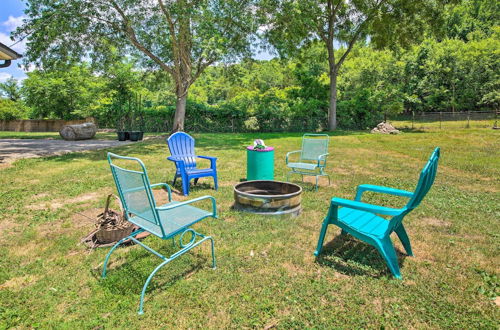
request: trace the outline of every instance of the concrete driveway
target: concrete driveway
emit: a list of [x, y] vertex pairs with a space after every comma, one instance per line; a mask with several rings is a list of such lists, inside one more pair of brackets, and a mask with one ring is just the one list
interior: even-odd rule
[[107, 140], [92, 140], [72, 141], [44, 139], [0, 139], [0, 163], [8, 163], [21, 158], [29, 158], [63, 154], [73, 152], [102, 149], [126, 145], [134, 142], [127, 141]]

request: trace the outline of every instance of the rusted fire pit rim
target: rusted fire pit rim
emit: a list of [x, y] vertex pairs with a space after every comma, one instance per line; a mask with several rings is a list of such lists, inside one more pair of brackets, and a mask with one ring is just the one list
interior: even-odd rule
[[[242, 182], [234, 186], [234, 192], [235, 192], [243, 196], [251, 197], [272, 198], [283, 198], [292, 197], [296, 195], [301, 194], [302, 190], [302, 187], [298, 185], [292, 183], [280, 181], [270, 180], [252, 180], [248, 181]], [[278, 194], [274, 195], [266, 194], [265, 195], [259, 194], [249, 193], [239, 190], [238, 188], [243, 185], [248, 185], [251, 183], [258, 183], [260, 182], [268, 182], [275, 183], [292, 186], [298, 188], [298, 190], [294, 192], [285, 194]]]

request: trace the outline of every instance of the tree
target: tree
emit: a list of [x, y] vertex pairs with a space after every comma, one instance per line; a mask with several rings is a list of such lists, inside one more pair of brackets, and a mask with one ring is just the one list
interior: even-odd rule
[[117, 55], [132, 55], [137, 57], [145, 67], [155, 67], [169, 73], [175, 83], [176, 103], [173, 131], [183, 130], [188, 89], [208, 66], [216, 62], [227, 60], [233, 60], [242, 54], [250, 54], [251, 31], [256, 27], [253, 23], [253, 0], [152, 0], [148, 1], [134, 0], [27, 0], [26, 19], [22, 27], [17, 30], [14, 36], [28, 39], [28, 48], [25, 58], [25, 62], [40, 64], [46, 67], [83, 59], [91, 59], [94, 64], [106, 65], [115, 60]]
[[12, 77], [9, 77], [4, 83], [0, 83], [0, 95], [2, 95], [6, 97], [12, 101], [15, 102], [19, 101], [21, 99], [21, 95], [20, 88], [16, 79]]
[[330, 130], [336, 129], [337, 125], [336, 111], [337, 105], [337, 76], [342, 65], [357, 41], [369, 41], [380, 47], [399, 44], [406, 45], [423, 37], [423, 28], [430, 26], [435, 31], [441, 19], [442, 4], [450, 1], [442, 0], [426, 0], [418, 1], [396, 0], [262, 0], [261, 5], [265, 36], [281, 55], [293, 54], [302, 47], [313, 41], [319, 40], [325, 45], [328, 54], [329, 76], [329, 104], [328, 125]]
[[66, 70], [44, 71], [38, 70], [28, 73], [28, 78], [24, 80], [22, 91], [26, 104], [32, 108], [32, 116], [35, 118], [51, 118], [68, 119], [83, 118], [92, 114], [93, 107], [97, 106], [100, 98], [99, 94], [103, 89], [104, 84], [101, 78], [94, 76], [91, 71], [87, 66], [81, 65], [68, 68]]

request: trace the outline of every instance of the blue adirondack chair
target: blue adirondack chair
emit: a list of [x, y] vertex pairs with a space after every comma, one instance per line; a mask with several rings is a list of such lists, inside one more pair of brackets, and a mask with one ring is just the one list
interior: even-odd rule
[[[323, 223], [315, 253], [317, 257], [321, 252], [328, 225], [332, 224], [340, 226], [342, 235], [348, 233], [361, 240], [374, 246], [384, 258], [391, 272], [396, 278], [401, 279], [401, 275], [395, 250], [390, 237], [391, 232], [395, 232], [401, 241], [408, 255], [413, 257], [410, 241], [402, 223], [403, 217], [418, 206], [432, 186], [436, 175], [440, 153], [440, 149], [436, 148], [425, 166], [421, 172], [419, 181], [414, 192], [373, 185], [358, 185], [356, 196], [354, 201], [338, 198], [333, 198], [327, 215]], [[368, 204], [361, 201], [362, 194], [366, 191], [389, 194], [409, 198], [408, 204], [401, 208], [392, 208]], [[377, 215], [393, 216], [389, 221]]]
[[[217, 174], [216, 167], [216, 157], [204, 156], [199, 156], [195, 155], [195, 140], [189, 135], [183, 132], [176, 132], [167, 139], [167, 143], [171, 154], [167, 159], [174, 162], [176, 166], [176, 172], [173, 181], [174, 186], [177, 178], [181, 176], [183, 193], [186, 197], [189, 193], [190, 180], [195, 179], [194, 183], [197, 184], [199, 178], [204, 177], [213, 177], [215, 189], [216, 191], [218, 188]], [[197, 168], [196, 158], [209, 159], [211, 164], [210, 168]]]
[[[287, 173], [287, 181], [289, 181], [289, 176], [292, 174], [300, 174], [302, 177], [302, 181], [304, 175], [315, 176], [316, 180], [315, 190], [318, 191], [318, 177], [323, 176], [327, 176], [330, 184], [330, 177], [325, 171], [328, 152], [329, 136], [326, 134], [304, 134], [302, 140], [302, 149], [294, 151], [288, 152], [286, 156], [286, 165], [292, 170]], [[296, 162], [290, 162], [290, 155], [295, 153], [300, 153], [300, 159]]]
[[[115, 244], [105, 258], [102, 275], [105, 279], [108, 261], [111, 254], [118, 246], [127, 240], [131, 240], [163, 260], [150, 274], [143, 287], [140, 299], [139, 314], [143, 314], [143, 305], [145, 293], [149, 283], [153, 277], [160, 269], [171, 261], [187, 252], [205, 241], [211, 240], [212, 266], [215, 270], [216, 264], [214, 246], [214, 241], [211, 236], [206, 236], [195, 231], [191, 226], [208, 217], [217, 218], [216, 201], [212, 196], [205, 196], [182, 202], [171, 201], [171, 188], [165, 183], [150, 184], [146, 169], [141, 160], [137, 158], [120, 156], [112, 153], [108, 153], [108, 160], [118, 193], [124, 209], [127, 220], [140, 228]], [[180, 250], [167, 257], [161, 254], [135, 238], [135, 236], [146, 231], [164, 240], [171, 238], [174, 242], [175, 235], [179, 237]], [[162, 187], [167, 190], [169, 202], [158, 207], [151, 189]], [[189, 205], [205, 199], [211, 200], [212, 210], [208, 211]], [[119, 160], [127, 165], [127, 168], [117, 166], [113, 161]], [[184, 242], [184, 237], [187, 233], [186, 240], [189, 236], [189, 241]]]

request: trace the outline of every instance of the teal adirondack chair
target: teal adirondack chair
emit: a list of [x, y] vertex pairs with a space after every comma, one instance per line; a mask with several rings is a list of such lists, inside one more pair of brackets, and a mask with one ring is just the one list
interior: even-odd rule
[[[106, 278], [106, 270], [109, 258], [114, 250], [125, 241], [130, 240], [143, 247], [164, 261], [154, 269], [146, 280], [141, 293], [139, 310], [139, 314], [143, 314], [143, 306], [145, 293], [149, 283], [153, 277], [160, 269], [171, 261], [187, 252], [205, 241], [210, 240], [212, 256], [212, 268], [216, 269], [216, 264], [214, 248], [214, 241], [211, 236], [206, 236], [195, 231], [191, 226], [208, 217], [217, 218], [215, 199], [209, 195], [182, 202], [172, 201], [170, 188], [166, 183], [150, 184], [145, 166], [141, 160], [137, 158], [120, 156], [112, 153], [108, 153], [108, 160], [118, 193], [124, 209], [127, 220], [140, 228], [115, 244], [106, 256], [101, 277]], [[169, 239], [174, 240], [175, 236], [179, 237], [180, 250], [167, 257], [154, 250], [135, 238], [135, 236], [146, 231], [164, 240]], [[152, 188], [162, 187], [167, 190], [169, 202], [157, 207]], [[206, 211], [190, 205], [190, 204], [206, 199], [212, 200], [212, 211]], [[134, 165], [139, 168], [134, 170], [120, 167], [112, 162], [117, 159], [127, 164], [127, 167]], [[190, 241], [184, 242], [184, 235]]]
[[[395, 250], [390, 237], [391, 232], [395, 232], [401, 241], [408, 255], [413, 257], [410, 241], [402, 223], [403, 217], [418, 206], [432, 186], [436, 175], [440, 153], [440, 149], [436, 148], [425, 166], [421, 172], [419, 181], [414, 192], [373, 185], [358, 185], [356, 196], [354, 201], [338, 198], [333, 198], [327, 215], [323, 222], [316, 250], [314, 253], [317, 257], [321, 252], [328, 225], [332, 224], [340, 226], [342, 235], [348, 233], [361, 240], [374, 246], [384, 258], [391, 272], [396, 278], [402, 279]], [[366, 191], [389, 194], [409, 198], [408, 203], [403, 207], [398, 209], [374, 205], [361, 202], [362, 194]], [[389, 221], [377, 215], [393, 216]]]
[[[316, 180], [315, 190], [318, 191], [318, 177], [327, 175], [330, 186], [330, 176], [325, 171], [328, 152], [329, 136], [326, 134], [304, 134], [302, 140], [302, 149], [294, 151], [288, 152], [286, 156], [286, 166], [291, 169], [287, 174], [287, 181], [289, 181], [289, 176], [292, 174], [299, 174], [303, 177], [304, 175], [315, 176]], [[300, 153], [300, 159], [296, 162], [290, 162], [290, 156], [296, 153]]]

